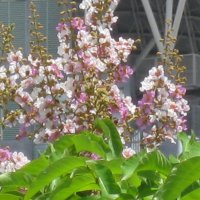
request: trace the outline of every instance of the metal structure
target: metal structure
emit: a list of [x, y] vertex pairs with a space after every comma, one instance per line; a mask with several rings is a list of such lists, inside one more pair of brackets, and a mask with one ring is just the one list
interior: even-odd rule
[[191, 1], [187, 0], [121, 0], [117, 8], [115, 13], [119, 18], [118, 22], [114, 29], [114, 33], [115, 37], [122, 36], [126, 38], [130, 37], [135, 38], [140, 38], [142, 42], [140, 50], [136, 52], [137, 58], [134, 64], [140, 65], [141, 61], [149, 54], [155, 55], [157, 51], [163, 52], [163, 47], [161, 43], [160, 44], [160, 39], [164, 37], [166, 30], [166, 20], [171, 20], [173, 31], [173, 35], [177, 37], [177, 41], [176, 48], [179, 49], [182, 54], [199, 53], [200, 49], [200, 30], [198, 30], [198, 26], [200, 23], [200, 1], [196, 0]]

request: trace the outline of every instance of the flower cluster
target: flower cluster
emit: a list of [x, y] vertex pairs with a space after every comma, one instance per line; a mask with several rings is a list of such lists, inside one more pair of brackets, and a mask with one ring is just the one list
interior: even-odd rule
[[[122, 130], [122, 135], [126, 135], [130, 130], [126, 123], [134, 117], [135, 109], [130, 96], [126, 97], [120, 92], [117, 83], [126, 81], [133, 73], [132, 68], [126, 64], [128, 56], [134, 48], [134, 40], [121, 38], [117, 41], [111, 37], [111, 26], [117, 19], [113, 13], [118, 1], [114, 0], [108, 1], [83, 0], [80, 6], [86, 13], [85, 20], [79, 17], [68, 18], [66, 21], [59, 23], [57, 27], [59, 43], [58, 50], [58, 57], [54, 59], [42, 55], [43, 49], [34, 54], [30, 54], [27, 59], [23, 57], [21, 51], [13, 52], [9, 52], [7, 60], [8, 62], [9, 78], [12, 78], [12, 84], [18, 86], [14, 94], [14, 99], [23, 111], [15, 117], [4, 119], [5, 125], [12, 125], [17, 120], [21, 125], [20, 131], [18, 138], [29, 136], [33, 136], [36, 143], [42, 143], [48, 141], [52, 141], [61, 136], [68, 133], [72, 134], [87, 129], [95, 131], [94, 122], [95, 118], [112, 118]], [[2, 84], [2, 90], [5, 90]]]
[[[7, 64], [0, 65], [0, 93], [3, 98], [0, 99], [0, 106], [2, 107], [11, 100], [15, 101], [18, 105], [19, 109], [8, 114], [7, 110], [2, 121], [7, 126], [11, 126], [18, 122], [21, 126], [18, 138], [27, 137], [31, 136], [36, 143], [50, 142], [65, 134], [71, 134], [78, 133], [86, 129], [100, 134], [94, 125], [95, 118], [109, 118], [113, 120], [121, 134], [123, 140], [128, 138], [131, 128], [129, 122], [135, 118], [138, 127], [144, 134], [143, 144], [149, 148], [152, 148], [160, 144], [164, 139], [170, 139], [173, 143], [176, 133], [186, 129], [186, 113], [189, 109], [187, 102], [183, 97], [185, 94], [185, 89], [179, 84], [175, 85], [165, 76], [163, 66], [154, 67], [149, 72], [149, 76], [145, 78], [140, 89], [144, 93], [142, 98], [138, 103], [138, 108], [133, 104], [130, 96], [124, 96], [117, 84], [127, 81], [134, 71], [127, 63], [127, 59], [131, 51], [135, 49], [135, 41], [132, 39], [124, 39], [120, 37], [117, 41], [111, 37], [112, 24], [118, 20], [114, 15], [114, 10], [118, 3], [118, 0], [83, 0], [79, 7], [85, 11], [85, 18], [77, 17], [71, 17], [61, 20], [57, 27], [59, 44], [58, 49], [58, 58], [52, 58], [42, 44], [45, 38], [39, 30], [42, 26], [38, 22], [35, 6], [32, 3], [32, 22], [33, 28], [31, 32], [34, 38], [31, 42], [31, 52], [26, 59], [20, 50], [10, 50], [7, 56]], [[129, 157], [129, 149], [124, 152], [124, 157]]]
[[19, 169], [25, 165], [30, 162], [24, 155], [22, 152], [11, 152], [9, 149], [5, 148], [0, 148], [0, 173], [13, 172]]
[[140, 89], [141, 92], [143, 92], [143, 97], [138, 103], [138, 108], [139, 116], [136, 122], [137, 125], [143, 133], [144, 135], [143, 143], [150, 148], [152, 148], [158, 145], [166, 139], [170, 139], [173, 143], [177, 132], [180, 132], [187, 129], [186, 124], [186, 116], [189, 109], [188, 103], [183, 97], [185, 94], [186, 90], [183, 86], [174, 84], [165, 76], [163, 66], [159, 65], [158, 67], [153, 67], [149, 72], [149, 76], [145, 78]]

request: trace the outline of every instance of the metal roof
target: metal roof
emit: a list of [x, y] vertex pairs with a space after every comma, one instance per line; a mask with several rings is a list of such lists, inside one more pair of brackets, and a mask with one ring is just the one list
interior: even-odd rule
[[[176, 47], [182, 54], [195, 53], [200, 53], [200, 1], [198, 0], [148, 0], [121, 0], [115, 12], [119, 19], [117, 23], [114, 28], [114, 34], [116, 37], [119, 36], [135, 38], [141, 38], [141, 48], [137, 52], [138, 54], [145, 49], [152, 39], [155, 40], [152, 33], [157, 27], [151, 27], [149, 21], [150, 20], [153, 22], [150, 18], [150, 14], [152, 10], [154, 16], [155, 22], [162, 38], [164, 37], [165, 27], [166, 15], [171, 16], [172, 23], [176, 23], [174, 19], [178, 16], [181, 20], [180, 23], [180, 27], [178, 31]], [[155, 54], [158, 50], [155, 44], [151, 46], [153, 46], [150, 52], [151, 54]], [[149, 4], [151, 9], [145, 11], [145, 6], [148, 6]], [[170, 13], [171, 8], [171, 15]], [[179, 24], [175, 25], [178, 26]]]

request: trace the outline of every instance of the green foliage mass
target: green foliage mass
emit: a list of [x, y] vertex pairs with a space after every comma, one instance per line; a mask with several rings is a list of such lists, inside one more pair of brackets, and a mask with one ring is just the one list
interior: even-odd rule
[[[66, 135], [49, 145], [48, 149], [38, 158], [19, 170], [13, 173], [8, 173], [0, 175], [0, 185], [1, 189], [0, 196], [0, 200], [83, 200], [148, 200], [152, 199], [157, 200], [174, 200], [178, 199], [189, 200], [200, 199], [200, 143], [195, 140], [195, 136], [189, 137], [184, 133], [179, 134], [179, 138], [183, 145], [183, 153], [176, 158], [171, 156], [167, 159], [158, 149], [151, 152], [142, 151], [128, 159], [123, 158], [122, 154], [123, 146], [116, 128], [110, 120], [106, 119], [104, 120], [97, 120], [95, 123], [96, 127], [102, 132], [101, 136], [96, 135], [86, 131], [76, 135]], [[98, 155], [100, 159], [94, 160], [90, 158], [92, 153]]]

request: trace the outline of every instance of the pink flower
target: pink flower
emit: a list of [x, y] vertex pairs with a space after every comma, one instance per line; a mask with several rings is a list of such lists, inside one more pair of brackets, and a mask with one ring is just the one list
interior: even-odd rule
[[76, 125], [71, 119], [67, 119], [69, 120], [65, 120], [67, 121], [65, 122], [63, 131], [66, 133], [75, 133], [76, 131]]
[[128, 159], [132, 157], [132, 156], [136, 154], [136, 153], [132, 148], [128, 148], [126, 147], [122, 152], [122, 156], [126, 159]]
[[78, 100], [80, 103], [85, 103], [87, 101], [88, 97], [88, 95], [86, 93], [82, 92], [79, 97]]
[[100, 156], [94, 153], [91, 154], [91, 159], [94, 160], [99, 160], [100, 158]]
[[28, 131], [26, 125], [21, 125], [20, 128], [19, 133], [16, 137], [17, 140], [20, 140], [26, 137], [27, 137], [28, 133]]
[[155, 91], [154, 91], [150, 90], [152, 91], [147, 91], [143, 96], [142, 100], [143, 104], [149, 104], [153, 103], [155, 96]]
[[61, 136], [60, 130], [59, 132], [58, 130], [52, 133], [51, 134], [48, 138], [48, 141], [51, 142], [55, 140]]
[[151, 123], [148, 117], [149, 116], [140, 116], [137, 120], [136, 118], [136, 123], [140, 130], [144, 130], [151, 125]]
[[129, 116], [129, 112], [126, 106], [124, 105], [119, 107], [119, 111], [121, 115], [122, 121], [125, 121], [123, 122], [127, 121], [127, 117]]
[[60, 32], [64, 30], [66, 30], [67, 26], [68, 27], [67, 23], [61, 22], [59, 24], [58, 22], [58, 26], [57, 24], [56, 30]]
[[11, 156], [11, 152], [7, 149], [0, 149], [0, 162], [4, 162], [5, 161], [10, 160]]
[[114, 74], [114, 77], [117, 82], [122, 82], [120, 81], [125, 82], [126, 82], [134, 72], [134, 70], [129, 66], [124, 66], [120, 65], [118, 69]]
[[38, 70], [36, 68], [32, 67], [31, 72], [31, 76], [35, 77], [36, 76], [39, 74]]
[[59, 70], [58, 66], [56, 64], [52, 64], [51, 67], [52, 70], [55, 75], [59, 78], [64, 78], [63, 74], [62, 74], [61, 70]]
[[85, 28], [84, 24], [84, 20], [79, 17], [75, 17], [71, 20], [71, 24], [74, 29], [80, 30], [84, 30]]
[[175, 90], [172, 94], [171, 92], [171, 96], [179, 99], [183, 97], [184, 96], [186, 92], [186, 88], [181, 85], [177, 85]]

